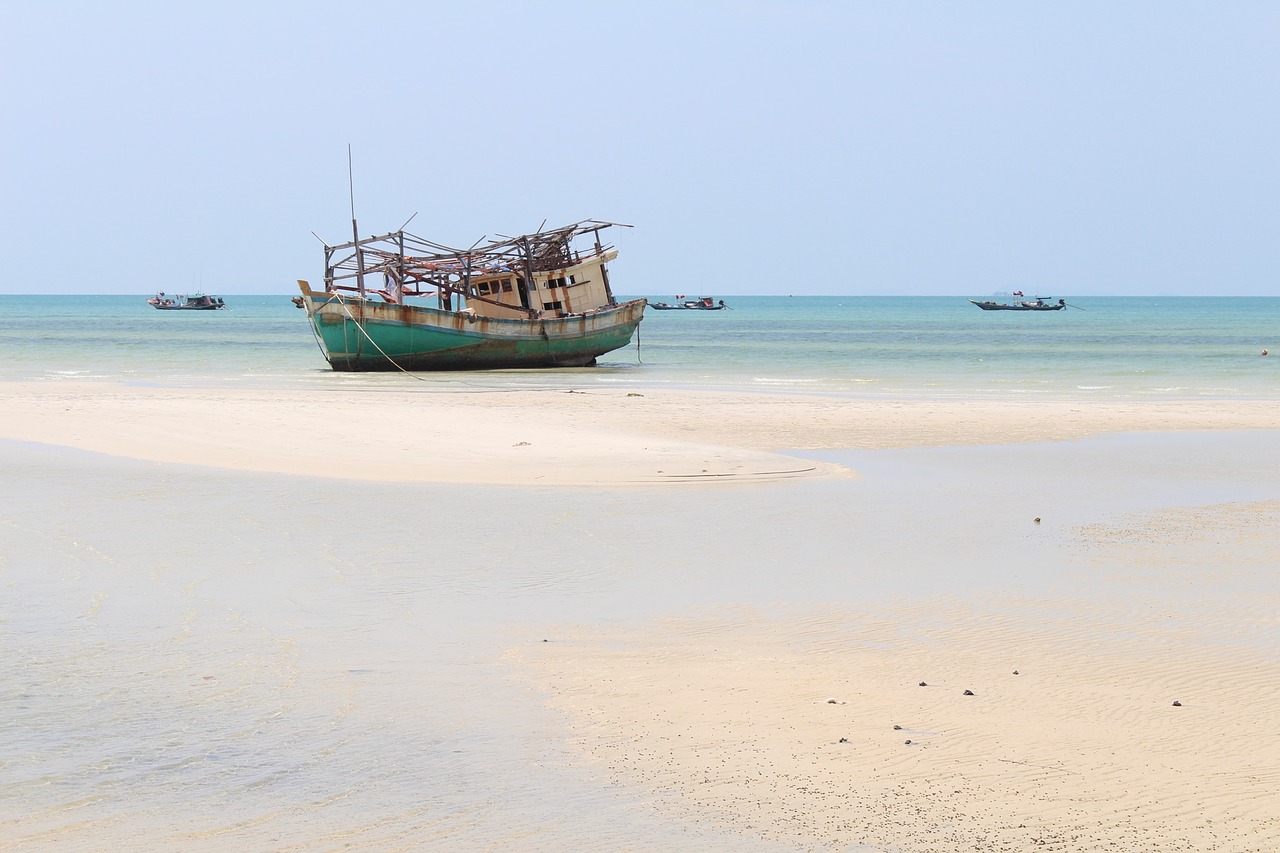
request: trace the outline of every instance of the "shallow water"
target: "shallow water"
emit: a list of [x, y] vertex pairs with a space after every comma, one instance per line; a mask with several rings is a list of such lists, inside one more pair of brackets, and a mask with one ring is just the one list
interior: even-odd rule
[[[505, 676], [502, 650], [542, 640], [519, 625], [546, 620], [547, 604], [595, 594], [611, 584], [603, 567], [534, 558], [510, 544], [478, 542], [462, 515], [435, 507], [439, 492], [196, 472], [6, 446], [4, 520], [0, 549], [4, 560], [0, 639], [8, 671], [0, 696], [2, 772], [0, 838], [26, 849], [326, 849], [442, 846], [448, 849], [568, 849], [585, 838], [605, 849], [626, 849], [636, 836], [657, 831], [637, 797], [612, 790], [569, 760], [553, 719], [528, 690]], [[424, 522], [389, 530], [382, 511], [347, 519], [353, 506], [401, 507]]]
[[[1073, 547], [1076, 526], [1181, 504], [1276, 499], [1280, 451], [1276, 432], [1178, 434], [1000, 448], [948, 448], [820, 454], [859, 469], [859, 479], [716, 487], [609, 490], [412, 486], [259, 475], [144, 463], [15, 443], [0, 443], [0, 650], [7, 665], [0, 705], [0, 843], [21, 850], [646, 849], [661, 845], [726, 850], [771, 849], [705, 826], [670, 823], [655, 812], [652, 794], [617, 787], [564, 741], [562, 725], [504, 655], [514, 648], [531, 655], [563, 625], [648, 622], [668, 615], [834, 609], [857, 613], [912, 600], [980, 601], [997, 596], [1135, 601], [1163, 582], [1158, 575], [1116, 585]], [[1228, 577], [1217, 588], [1161, 591], [1188, 608], [1240, 591]], [[1280, 648], [1275, 626], [1221, 639]]]
[[[860, 470], [859, 479], [618, 490], [510, 488], [355, 483], [165, 466], [16, 443], [0, 443], [0, 593], [0, 848], [26, 850], [629, 849], [771, 849], [763, 843], [661, 818], [652, 794], [618, 787], [565, 743], [563, 726], [505, 655], [555, 641], [559, 625], [648, 622], [670, 615], [735, 612], [871, 611], [894, 603], [1017, 594], [1043, 599], [1173, 596], [1188, 614], [1239, 592], [1240, 580], [1168, 590], [1159, 571], [1116, 584], [1077, 547], [1072, 528], [1162, 506], [1275, 499], [1280, 470], [1275, 432], [1125, 436], [1056, 445], [810, 453]], [[854, 396], [1125, 399], [1276, 399], [1280, 394], [1280, 357], [1259, 358], [1260, 347], [1280, 350], [1280, 299], [1089, 299], [1080, 310], [1043, 315], [983, 313], [957, 298], [785, 297], [728, 298], [732, 311], [649, 313], [636, 344], [591, 369], [457, 374], [333, 374], [322, 361], [301, 313], [284, 296], [234, 297], [223, 312], [154, 312], [140, 297], [0, 297], [0, 380], [98, 380], [166, 386], [378, 388], [425, 384], [433, 392], [598, 385], [773, 390]], [[1274, 627], [1221, 638], [1280, 649]]]
[[[1096, 297], [1067, 301], [1081, 307], [1055, 312], [983, 312], [958, 297], [730, 297], [728, 311], [648, 311], [633, 345], [605, 356], [597, 368], [438, 374], [335, 374], [327, 368], [303, 314], [284, 296], [229, 297], [226, 311], [165, 313], [148, 307], [143, 296], [0, 296], [0, 345], [8, 355], [0, 367], [0, 379], [111, 379], [116, 381], [351, 388], [426, 383], [433, 389], [563, 387], [601, 385], [724, 388], [866, 396], [1122, 399], [1276, 398], [1280, 393], [1280, 297]], [[1277, 357], [1259, 357], [1265, 347]]]

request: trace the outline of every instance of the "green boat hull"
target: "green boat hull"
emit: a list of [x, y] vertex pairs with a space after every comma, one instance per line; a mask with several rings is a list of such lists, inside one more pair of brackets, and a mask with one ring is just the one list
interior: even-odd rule
[[635, 300], [588, 313], [566, 317], [531, 320], [476, 317], [467, 313], [357, 299], [339, 299], [327, 293], [306, 293], [306, 309], [331, 368], [338, 371], [449, 370], [568, 367], [593, 365], [599, 356], [628, 345], [643, 315], [646, 300]]

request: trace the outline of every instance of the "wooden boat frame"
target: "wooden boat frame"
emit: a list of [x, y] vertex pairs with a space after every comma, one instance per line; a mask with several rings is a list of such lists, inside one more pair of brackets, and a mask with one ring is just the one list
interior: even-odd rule
[[[599, 231], [620, 224], [587, 219], [574, 224], [455, 249], [400, 231], [333, 246], [325, 244], [324, 291], [313, 291], [307, 281], [298, 280], [302, 295], [293, 301], [307, 311], [321, 349], [334, 370], [443, 370], [583, 366], [594, 364], [598, 356], [629, 344], [647, 305], [643, 299], [618, 303], [612, 293], [606, 263], [617, 257], [616, 248], [602, 244]], [[573, 239], [593, 234], [595, 242], [585, 251], [573, 248]], [[406, 298], [434, 299], [435, 305], [406, 303]], [[375, 291], [368, 282], [380, 279], [383, 286]]]

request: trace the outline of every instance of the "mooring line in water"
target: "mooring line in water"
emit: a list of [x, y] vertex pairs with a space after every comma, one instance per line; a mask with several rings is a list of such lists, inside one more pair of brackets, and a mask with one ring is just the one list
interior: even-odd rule
[[[369, 343], [395, 367], [409, 376], [419, 381], [429, 381], [404, 368], [389, 355], [376, 343], [350, 311], [345, 301], [339, 292], [334, 291], [330, 295], [330, 300], [336, 300], [346, 315]], [[640, 354], [640, 327], [637, 322], [635, 333], [636, 337], [637, 359], [639, 363], [643, 364]], [[318, 333], [317, 324], [313, 322], [311, 327], [318, 346], [324, 354], [325, 352], [322, 341]], [[544, 322], [543, 327], [543, 336], [546, 337], [545, 326]]]
[[332, 297], [337, 299], [338, 303], [360, 332], [393, 366], [405, 373], [409, 376], [419, 381], [429, 381], [422, 377], [418, 376], [404, 368], [399, 364], [390, 356], [376, 343], [350, 311], [340, 294], [335, 291]]
[[[322, 354], [326, 359], [326, 361], [330, 361], [329, 356], [322, 339], [318, 331], [318, 323], [312, 321], [311, 326], [313, 333], [313, 338]], [[312, 315], [309, 312], [308, 319], [310, 320]]]

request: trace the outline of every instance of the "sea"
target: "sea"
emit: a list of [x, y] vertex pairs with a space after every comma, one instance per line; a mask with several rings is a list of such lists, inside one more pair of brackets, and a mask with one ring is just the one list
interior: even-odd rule
[[[305, 386], [428, 381], [439, 386], [557, 387], [607, 385], [796, 392], [870, 397], [1153, 399], [1270, 398], [1280, 391], [1280, 297], [1080, 297], [1056, 312], [987, 312], [962, 297], [793, 296], [724, 296], [725, 310], [648, 311], [631, 346], [602, 357], [597, 367], [572, 370], [426, 374], [415, 380], [384, 374], [334, 374], [328, 368], [302, 313], [286, 296], [230, 296], [224, 311], [157, 312], [141, 296], [0, 296], [0, 380], [67, 380]], [[673, 302], [673, 296], [652, 295], [649, 300]], [[1264, 348], [1278, 357], [1260, 358]]]
[[[0, 851], [771, 851], [825, 849], [809, 840], [747, 830], [712, 813], [692, 820], [670, 791], [632, 786], [582, 749], [569, 720], [523, 663], [582, 627], [662, 626], [671, 618], [772, 620], [830, 609], [844, 617], [907, 603], [976, 601], [1009, 596], [1050, 602], [1180, 601], [1180, 619], [1221, 612], [1222, 600], [1274, 596], [1274, 580], [1169, 585], [1155, 572], [1100, 583], [1096, 561], [1074, 548], [1070, 529], [1169, 506], [1277, 499], [1280, 443], [1266, 430], [1222, 437], [1203, 433], [983, 448], [919, 448], [834, 455], [861, 476], [741, 487], [527, 488], [338, 481], [145, 462], [26, 442], [0, 441]], [[228, 296], [222, 312], [159, 312], [136, 296], [0, 296], [0, 381], [197, 387], [493, 389], [606, 387], [724, 389], [884, 398], [1280, 400], [1280, 298], [1081, 298], [1061, 312], [984, 312], [958, 297], [724, 297], [727, 310], [648, 312], [636, 341], [589, 369], [412, 375], [332, 373], [289, 296]], [[1263, 630], [1220, 638], [1280, 650], [1280, 627]], [[604, 733], [621, 751], [628, 748], [626, 732]], [[749, 679], [740, 694], [709, 701], [750, 701]]]

